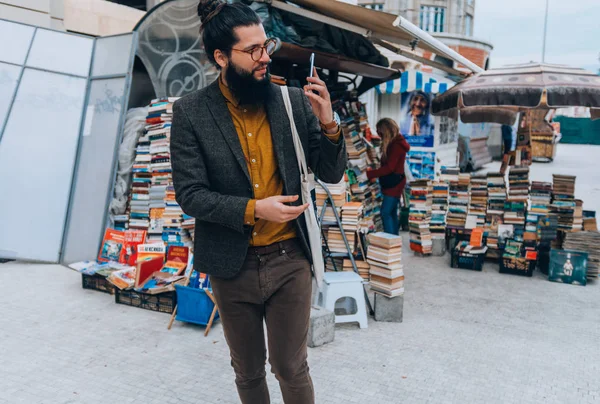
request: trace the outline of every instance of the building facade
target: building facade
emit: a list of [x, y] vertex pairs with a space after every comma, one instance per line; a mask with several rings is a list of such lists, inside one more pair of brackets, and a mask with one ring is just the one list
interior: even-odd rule
[[[483, 68], [488, 69], [490, 56], [493, 46], [489, 43], [473, 38], [475, 15], [476, 0], [358, 0], [359, 5], [372, 9], [400, 15], [407, 19], [417, 26], [443, 42], [451, 48]], [[434, 56], [430, 54], [424, 54], [427, 59]]]
[[101, 36], [112, 35], [130, 32], [145, 13], [140, 9], [133, 8], [134, 2], [124, 5], [104, 0], [0, 0], [0, 18], [7, 20], [49, 29], [72, 32], [94, 36]]

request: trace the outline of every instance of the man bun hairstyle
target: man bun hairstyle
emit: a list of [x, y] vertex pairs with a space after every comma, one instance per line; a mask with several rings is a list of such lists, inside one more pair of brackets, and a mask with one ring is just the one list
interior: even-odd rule
[[222, 0], [200, 0], [198, 6], [198, 12], [201, 22], [200, 32], [205, 49], [210, 61], [218, 68], [221, 68], [216, 62], [214, 58], [214, 52], [218, 49], [225, 53], [227, 56], [231, 56], [231, 49], [239, 40], [234, 31], [238, 27], [244, 27], [262, 24], [259, 16], [249, 7], [242, 3], [238, 3], [230, 4]]

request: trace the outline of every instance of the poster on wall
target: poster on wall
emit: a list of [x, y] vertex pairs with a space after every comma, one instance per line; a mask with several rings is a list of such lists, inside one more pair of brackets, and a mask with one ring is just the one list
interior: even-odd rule
[[434, 143], [434, 132], [435, 122], [430, 110], [431, 106], [431, 95], [422, 91], [403, 92], [401, 98], [400, 131], [407, 141], [412, 147], [433, 147]]
[[415, 151], [409, 151], [407, 155], [407, 159], [410, 170], [415, 179], [428, 179], [433, 180], [435, 176], [435, 160], [436, 156], [435, 152]]

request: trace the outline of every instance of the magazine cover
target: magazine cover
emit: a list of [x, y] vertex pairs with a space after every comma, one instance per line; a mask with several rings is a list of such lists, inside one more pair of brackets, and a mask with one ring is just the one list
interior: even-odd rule
[[110, 228], [107, 228], [103, 239], [98, 257], [98, 262], [105, 262], [112, 261], [123, 262], [122, 259], [124, 255], [124, 247], [125, 239], [124, 232], [115, 230]]
[[125, 233], [125, 240], [124, 247], [123, 262], [131, 266], [135, 266], [137, 261], [138, 251], [138, 245], [145, 243], [146, 239], [147, 231], [145, 230], [126, 230]]
[[164, 260], [166, 252], [166, 246], [162, 241], [157, 243], [145, 244], [139, 244], [137, 247], [138, 254], [137, 258], [137, 262], [156, 258], [160, 257]]

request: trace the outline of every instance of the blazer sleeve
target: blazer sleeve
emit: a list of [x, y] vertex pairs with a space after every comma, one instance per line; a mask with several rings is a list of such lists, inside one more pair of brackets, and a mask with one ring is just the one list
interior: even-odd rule
[[318, 118], [314, 115], [308, 99], [304, 94], [302, 90], [297, 90], [301, 97], [303, 113], [307, 120], [308, 136], [308, 152], [306, 156], [308, 165], [317, 178], [326, 183], [336, 183], [340, 182], [344, 175], [347, 164], [347, 155], [343, 136], [339, 136], [335, 142], [329, 137], [323, 134]]
[[244, 234], [244, 217], [250, 198], [226, 195], [211, 191], [207, 170], [204, 159], [204, 153], [187, 115], [180, 102], [176, 102], [173, 106], [173, 116], [170, 146], [173, 182], [177, 201], [185, 213], [199, 220], [219, 224]]

